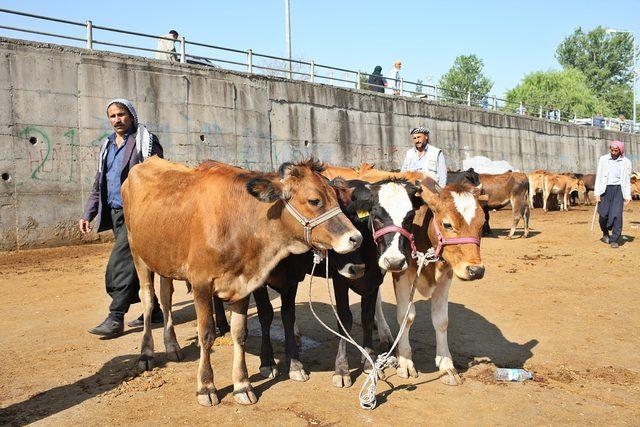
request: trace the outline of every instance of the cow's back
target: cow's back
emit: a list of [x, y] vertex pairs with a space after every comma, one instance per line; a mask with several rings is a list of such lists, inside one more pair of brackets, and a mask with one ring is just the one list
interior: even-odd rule
[[[154, 157], [132, 169], [122, 189], [126, 224], [132, 248], [152, 270], [166, 277], [185, 278], [189, 263], [195, 259], [198, 251], [202, 257], [208, 247], [223, 252], [227, 249], [230, 221], [244, 215], [241, 211], [229, 207], [242, 205], [243, 198], [249, 196], [237, 179], [237, 168], [216, 162], [208, 162], [195, 169]], [[206, 230], [210, 240], [203, 239]]]

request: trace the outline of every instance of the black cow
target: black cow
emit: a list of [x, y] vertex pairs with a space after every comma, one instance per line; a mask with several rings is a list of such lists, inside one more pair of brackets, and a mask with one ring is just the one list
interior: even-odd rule
[[[406, 229], [410, 228], [415, 212], [424, 203], [419, 195], [420, 188], [405, 181], [391, 180], [370, 184], [356, 180], [346, 182], [352, 190], [352, 203], [342, 206], [345, 213], [363, 235], [363, 243], [357, 251], [341, 255], [330, 252], [329, 276], [333, 279], [338, 314], [345, 328], [350, 332], [353, 318], [349, 307], [348, 289], [352, 290], [362, 296], [361, 305], [363, 336], [363, 347], [375, 359], [373, 347], [373, 328], [378, 291], [386, 270], [400, 272], [407, 268], [411, 253], [410, 245], [407, 239], [396, 232], [383, 235], [376, 244], [373, 239], [372, 226], [377, 230], [390, 225], [395, 225]], [[314, 256], [310, 253], [293, 255], [280, 262], [271, 273], [266, 283], [281, 294], [282, 301], [281, 312], [285, 334], [285, 349], [290, 379], [306, 381], [308, 377], [301, 362], [294, 334], [295, 312], [295, 300], [298, 284], [311, 270]], [[271, 378], [277, 374], [269, 333], [270, 326], [273, 318], [273, 311], [266, 289], [262, 288], [254, 293], [262, 331], [261, 362], [261, 375]], [[346, 351], [346, 341], [340, 340], [332, 383], [338, 387], [347, 387], [352, 384]], [[324, 262], [316, 268], [315, 275], [322, 278], [325, 274]], [[392, 339], [390, 331], [380, 346], [388, 348]], [[366, 360], [363, 368], [366, 373], [372, 367]]]

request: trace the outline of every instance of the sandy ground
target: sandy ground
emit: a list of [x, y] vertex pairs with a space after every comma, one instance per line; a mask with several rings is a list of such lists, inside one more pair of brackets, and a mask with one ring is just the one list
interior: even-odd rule
[[[624, 244], [616, 251], [598, 241], [598, 232], [590, 233], [591, 207], [579, 207], [568, 213], [532, 211], [533, 236], [527, 239], [506, 240], [510, 211], [495, 212], [491, 220], [498, 235], [482, 240], [482, 254], [488, 271], [483, 281], [469, 282], [454, 281], [450, 297], [449, 341], [454, 360], [466, 381], [454, 388], [440, 383], [434, 363], [435, 341], [429, 313], [429, 302], [418, 298], [416, 323], [411, 332], [415, 363], [420, 372], [418, 379], [403, 380], [389, 367], [385, 381], [379, 382], [379, 407], [372, 411], [359, 409], [357, 395], [364, 378], [359, 368], [351, 372], [356, 384], [349, 389], [336, 389], [330, 384], [337, 341], [319, 326], [306, 305], [308, 281], [301, 285], [298, 297], [298, 323], [305, 338], [302, 358], [311, 378], [307, 383], [295, 383], [282, 374], [271, 381], [259, 377], [259, 341], [255, 308], [251, 308], [247, 365], [260, 402], [248, 408], [235, 403], [232, 396], [231, 369], [232, 348], [224, 338], [219, 340], [212, 358], [221, 405], [209, 409], [197, 405], [194, 392], [198, 353], [195, 343], [195, 315], [192, 302], [184, 287], [177, 284], [174, 300], [178, 338], [187, 360], [176, 364], [164, 358], [161, 329], [154, 330], [159, 368], [139, 376], [135, 365], [141, 337], [140, 329], [127, 330], [125, 335], [115, 340], [101, 340], [85, 331], [103, 320], [108, 302], [102, 279], [111, 244], [101, 244], [0, 254], [0, 350], [4, 356], [0, 368], [0, 424], [86, 425], [171, 423], [192, 424], [235, 424], [251, 422], [261, 425], [348, 424], [375, 423], [383, 425], [436, 424], [527, 425], [550, 424], [640, 424], [639, 269], [640, 202], [634, 202], [625, 214]], [[492, 373], [495, 366], [526, 367], [534, 371], [535, 380], [523, 383], [495, 383]], [[315, 281], [313, 295], [321, 315], [333, 325], [325, 285]], [[397, 330], [393, 292], [389, 277], [383, 286], [384, 308], [393, 330]], [[282, 360], [281, 323], [278, 317], [274, 323], [276, 357]], [[353, 297], [355, 336], [359, 336], [359, 305]], [[360, 357], [354, 348], [349, 349], [352, 367], [359, 367]], [[127, 319], [137, 316], [142, 308], [136, 304]], [[274, 295], [273, 305], [278, 309], [280, 302]]]

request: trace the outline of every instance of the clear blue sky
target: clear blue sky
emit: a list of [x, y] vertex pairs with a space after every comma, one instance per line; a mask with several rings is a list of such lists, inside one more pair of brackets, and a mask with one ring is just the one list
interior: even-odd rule
[[[506, 90], [516, 85], [527, 72], [560, 68], [554, 56], [557, 45], [578, 27], [589, 30], [599, 25], [634, 31], [640, 38], [640, 0], [626, 0], [610, 3], [599, 1], [556, 1], [540, 0], [532, 2], [451, 0], [442, 2], [402, 0], [379, 1], [291, 0], [292, 38], [293, 57], [344, 68], [371, 71], [375, 65], [381, 65], [386, 74], [396, 59], [403, 60], [403, 78], [413, 81], [431, 76], [433, 84], [450, 68], [457, 55], [474, 53], [484, 61], [486, 74], [495, 82], [492, 94], [503, 95]], [[94, 1], [23, 1], [0, 1], [0, 7], [81, 21], [91, 19], [95, 25], [103, 25], [152, 34], [163, 34], [174, 28], [189, 40], [286, 57], [285, 35], [284, 0], [240, 1], [124, 1], [120, 2]], [[0, 13], [0, 22], [4, 25], [20, 26], [33, 21]], [[60, 28], [59, 24], [39, 23], [40, 31], [54, 31]], [[29, 35], [0, 30], [1, 35], [22, 38], [35, 38]]]

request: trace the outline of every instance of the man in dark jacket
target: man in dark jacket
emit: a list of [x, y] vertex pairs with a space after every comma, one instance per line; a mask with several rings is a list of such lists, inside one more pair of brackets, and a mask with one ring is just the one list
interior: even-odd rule
[[380, 93], [384, 93], [385, 87], [387, 86], [387, 82], [385, 78], [381, 75], [382, 67], [377, 65], [374, 69], [373, 73], [369, 76], [368, 81], [368, 86], [369, 90]]
[[[113, 229], [115, 241], [107, 266], [105, 275], [106, 289], [112, 300], [107, 318], [99, 325], [89, 330], [90, 333], [111, 338], [121, 335], [124, 328], [124, 316], [131, 304], [139, 302], [139, 281], [130, 251], [124, 219], [121, 186], [126, 179], [131, 168], [152, 155], [163, 156], [163, 151], [156, 136], [148, 132], [145, 126], [138, 123], [137, 114], [131, 102], [125, 99], [116, 99], [107, 104], [107, 115], [114, 132], [103, 143], [100, 150], [98, 171], [83, 215], [79, 222], [81, 233], [88, 233], [91, 229], [90, 222], [97, 217], [96, 227], [98, 232]], [[154, 296], [153, 324], [162, 322], [162, 313]], [[129, 323], [130, 327], [141, 326], [143, 321], [139, 318]]]

